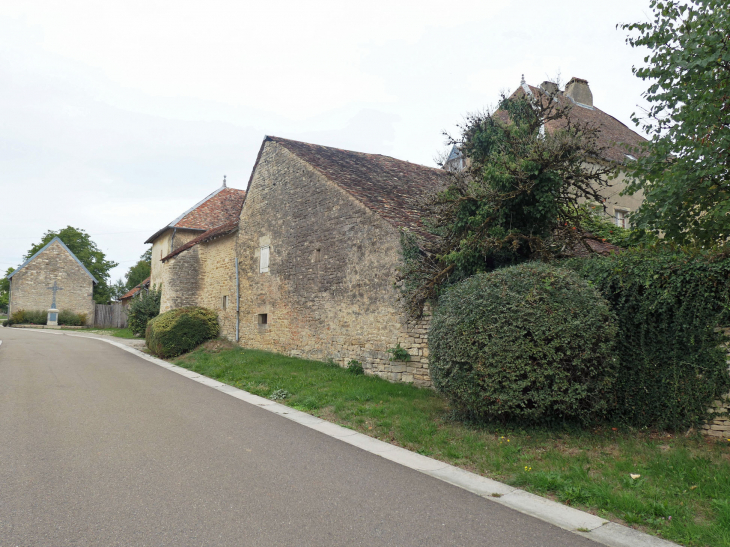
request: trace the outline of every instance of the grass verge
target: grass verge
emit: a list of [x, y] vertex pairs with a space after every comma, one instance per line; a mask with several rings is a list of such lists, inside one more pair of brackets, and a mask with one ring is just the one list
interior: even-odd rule
[[135, 338], [135, 337], [130, 328], [94, 328], [92, 329], [84, 330], [84, 332], [95, 334], [100, 334], [109, 335], [121, 338], [130, 339]]
[[594, 431], [533, 429], [519, 429], [497, 425], [470, 425], [454, 420], [444, 399], [433, 390], [393, 383], [371, 376], [355, 375], [336, 365], [293, 358], [261, 351], [241, 349], [220, 341], [213, 341], [193, 352], [174, 360], [175, 364], [264, 397], [274, 397], [284, 404], [414, 451], [524, 489], [688, 546], [730, 547], [730, 442], [719, 443], [696, 436], [686, 437], [646, 431], [627, 431], [606, 427]]

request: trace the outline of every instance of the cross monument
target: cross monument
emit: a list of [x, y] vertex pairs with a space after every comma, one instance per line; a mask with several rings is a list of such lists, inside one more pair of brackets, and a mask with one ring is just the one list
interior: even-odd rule
[[58, 310], [56, 307], [56, 295], [57, 291], [64, 290], [56, 285], [58, 281], [54, 280], [54, 286], [46, 288], [53, 291], [53, 298], [51, 307], [48, 311], [47, 325], [52, 326], [58, 326]]

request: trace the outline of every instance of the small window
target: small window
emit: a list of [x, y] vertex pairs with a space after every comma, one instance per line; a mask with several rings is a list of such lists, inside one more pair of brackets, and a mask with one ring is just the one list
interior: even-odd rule
[[227, 309], [228, 305], [228, 295], [224, 295], [226, 296], [222, 296], [222, 301], [221, 306], [223, 310]]
[[260, 248], [260, 273], [264, 273], [269, 271], [269, 263], [270, 247], [266, 246]]
[[315, 263], [319, 263], [321, 260], [321, 248], [320, 250], [319, 248], [315, 250], [313, 257], [313, 262]]
[[258, 324], [261, 325], [268, 325], [268, 314], [264, 314], [266, 313], [262, 314], [258, 314]]
[[628, 228], [626, 215], [627, 211], [623, 210], [616, 209], [615, 212], [615, 218], [614, 218], [616, 226], [623, 228]]

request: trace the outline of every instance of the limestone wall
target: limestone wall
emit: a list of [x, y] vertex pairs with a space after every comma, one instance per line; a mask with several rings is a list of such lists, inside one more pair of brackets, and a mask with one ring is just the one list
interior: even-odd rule
[[[366, 372], [392, 380], [429, 385], [427, 339], [427, 318], [416, 324], [409, 323], [397, 305], [397, 293], [393, 285], [400, 254], [400, 235], [396, 229], [288, 151], [274, 142], [267, 142], [253, 177], [242, 212], [236, 250], [240, 260], [240, 345], [320, 360], [332, 359], [344, 367], [352, 359], [361, 361]], [[409, 362], [391, 362], [387, 350], [399, 343], [413, 356]], [[268, 272], [259, 272], [262, 247], [268, 247], [270, 257]]]
[[22, 309], [30, 311], [42, 310], [47, 311], [51, 306], [54, 294], [49, 289], [55, 282], [62, 290], [57, 291], [56, 300], [57, 309], [86, 314], [88, 326], [94, 323], [93, 280], [60, 243], [54, 242], [40, 254], [15, 274], [11, 280], [11, 294], [10, 309], [11, 313]]
[[218, 239], [196, 245], [199, 255], [201, 281], [196, 305], [205, 307], [217, 312], [222, 336], [231, 340], [235, 340], [236, 303], [235, 270], [235, 235], [231, 234]]
[[228, 235], [211, 241], [200, 243], [161, 263], [158, 278], [162, 288], [161, 301], [161, 313], [177, 308], [189, 306], [200, 306], [208, 308], [218, 313], [222, 336], [235, 340], [236, 301], [235, 280], [235, 235]]
[[167, 230], [155, 239], [152, 246], [151, 261], [151, 278], [150, 283], [151, 287], [161, 288], [164, 276], [162, 259], [173, 251], [201, 234], [201, 231], [196, 231], [181, 229], [173, 230], [172, 228]]

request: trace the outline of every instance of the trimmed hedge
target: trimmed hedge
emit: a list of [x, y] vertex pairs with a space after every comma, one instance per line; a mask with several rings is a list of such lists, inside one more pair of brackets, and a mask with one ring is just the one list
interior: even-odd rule
[[146, 346], [155, 354], [164, 358], [173, 357], [192, 350], [204, 342], [217, 337], [219, 333], [219, 327], [217, 315], [214, 311], [199, 307], [188, 307], [171, 310], [152, 319], [148, 322], [146, 332]]
[[605, 299], [574, 272], [542, 263], [533, 262], [473, 276], [447, 290], [441, 297], [434, 313], [429, 336], [430, 359], [429, 366], [435, 387], [449, 398], [454, 408], [461, 414], [477, 420], [519, 420], [523, 423], [546, 423], [567, 420], [586, 424], [604, 418], [608, 412], [617, 370], [614, 342], [617, 330], [615, 318]]
[[609, 302], [619, 321], [618, 346], [620, 373], [615, 387], [616, 401], [615, 418], [633, 426], [675, 430], [693, 427], [706, 420], [711, 403], [730, 390], [727, 354], [721, 347], [723, 336], [716, 327], [727, 325], [730, 308], [730, 259], [724, 254], [704, 252], [689, 253], [665, 248], [644, 249], [628, 249], [612, 256], [570, 260], [565, 263], [594, 285]]

